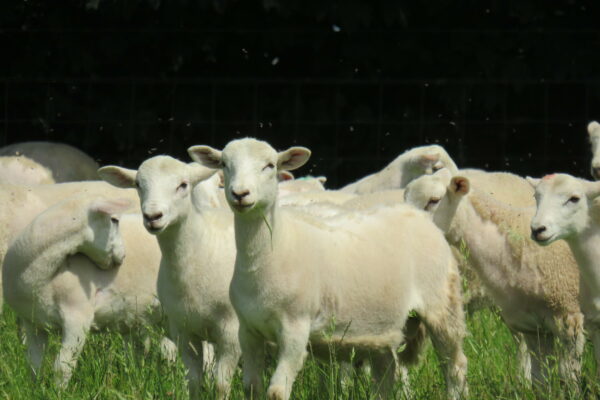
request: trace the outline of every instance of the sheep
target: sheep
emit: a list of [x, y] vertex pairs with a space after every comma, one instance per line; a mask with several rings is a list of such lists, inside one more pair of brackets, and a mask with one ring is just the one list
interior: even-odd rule
[[340, 189], [341, 191], [358, 194], [364, 194], [384, 190], [404, 188], [410, 181], [423, 174], [431, 174], [432, 172], [444, 167], [451, 167], [456, 169], [456, 165], [447, 155], [446, 151], [440, 145], [430, 145], [426, 146], [416, 147], [405, 152], [396, 158], [382, 170], [378, 172], [365, 177]]
[[[117, 189], [107, 183], [95, 181], [96, 182], [78, 182], [44, 185], [22, 186], [23, 185], [0, 184], [0, 223], [0, 264], [1, 266], [8, 246], [20, 231], [31, 222], [35, 216], [50, 206], [68, 197], [78, 193], [85, 193], [112, 197], [127, 198], [134, 202], [138, 199], [134, 190]], [[0, 310], [4, 299], [0, 290]]]
[[[230, 290], [230, 298], [240, 321], [239, 337], [242, 349], [244, 385], [248, 397], [262, 393], [262, 371], [264, 367], [264, 340], [273, 341], [278, 345], [277, 365], [267, 392], [268, 399], [288, 399], [296, 376], [307, 354], [306, 347], [309, 341], [314, 354], [329, 357], [331, 348], [343, 358], [355, 351], [359, 358], [371, 358], [373, 373], [385, 397], [393, 380], [397, 366], [397, 350], [403, 341], [403, 331], [409, 312], [413, 309], [428, 329], [443, 365], [450, 397], [457, 398], [466, 392], [465, 372], [467, 362], [461, 346], [465, 331], [460, 292], [460, 281], [451, 252], [441, 233], [424, 213], [404, 205], [376, 209], [367, 213], [349, 213], [329, 218], [315, 218], [296, 209], [278, 207], [276, 170], [292, 170], [304, 164], [310, 155], [308, 148], [296, 147], [278, 153], [266, 142], [246, 138], [230, 142], [222, 152], [207, 146], [194, 146], [187, 150], [193, 159], [209, 167], [224, 169], [227, 200], [234, 213], [235, 238], [237, 254]], [[427, 250], [421, 246], [426, 240]]]
[[600, 221], [598, 212], [600, 203], [600, 182], [591, 182], [565, 174], [553, 174], [540, 179], [529, 178], [530, 182], [535, 188], [537, 207], [537, 211], [531, 222], [531, 236], [539, 244], [543, 246], [552, 246], [554, 242], [562, 243], [566, 242], [572, 251], [578, 265], [582, 278], [580, 282], [580, 302], [585, 318], [585, 324], [594, 346], [596, 362], [600, 366], [600, 273], [600, 253]]
[[25, 185], [48, 184], [55, 183], [51, 171], [38, 163], [24, 156], [0, 156], [0, 183], [18, 184]]
[[591, 146], [592, 153], [593, 157], [591, 163], [591, 173], [592, 177], [596, 180], [600, 180], [600, 125], [597, 121], [593, 121], [588, 124], [587, 129]]
[[[576, 264], [568, 247], [558, 243], [543, 249], [536, 245], [529, 237], [529, 221], [535, 211], [534, 207], [524, 208], [515, 208], [497, 201], [490, 196], [475, 189], [471, 190], [469, 179], [458, 176], [452, 177], [448, 171], [442, 170], [434, 175], [424, 176], [410, 183], [405, 192], [407, 201], [416, 207], [432, 213], [435, 222], [444, 231], [449, 242], [457, 246], [463, 240], [469, 251], [471, 264], [499, 309], [502, 317], [515, 336], [519, 344], [519, 362], [525, 377], [536, 384], [543, 383], [546, 379], [542, 363], [552, 350], [553, 339], [557, 338], [562, 345], [559, 364], [561, 376], [566, 380], [575, 381], [579, 374], [584, 341], [583, 332], [583, 318], [578, 301], [579, 291], [579, 277]], [[531, 359], [528, 350], [534, 353]]]
[[[155, 286], [160, 255], [158, 247], [148, 239], [138, 215], [120, 217], [121, 213], [130, 207], [128, 199], [109, 200], [87, 195], [76, 195], [56, 204], [35, 217], [16, 238], [6, 253], [2, 272], [4, 293], [8, 304], [14, 309], [23, 324], [28, 355], [34, 376], [39, 375], [47, 339], [46, 327], [62, 332], [61, 346], [54, 364], [56, 384], [64, 388], [68, 383], [90, 329], [128, 332], [136, 326], [158, 323], [161, 318], [160, 306], [156, 298]], [[174, 344], [164, 337], [161, 345], [166, 358], [172, 358]]]
[[225, 398], [229, 391], [231, 380], [240, 356], [240, 348], [237, 334], [239, 322], [229, 299], [229, 286], [233, 273], [235, 254], [233, 216], [229, 209], [193, 207], [191, 190], [199, 182], [207, 178], [215, 172], [197, 164], [189, 165], [168, 156], [156, 156], [143, 162], [137, 171], [114, 166], [101, 167], [98, 172], [103, 179], [118, 187], [137, 187], [146, 229], [157, 238], [162, 254], [158, 283], [158, 297], [168, 317], [171, 337], [177, 342], [186, 368], [191, 398], [199, 397], [203, 368], [192, 347], [180, 345], [189, 342], [197, 348], [202, 339], [214, 344], [216, 384], [219, 398]]
[[48, 168], [52, 173], [55, 181], [59, 183], [63, 182], [93, 180], [99, 179], [96, 172], [99, 166], [92, 158], [80, 150], [72, 146], [62, 143], [35, 141], [27, 142], [16, 143], [0, 148], [0, 156], [16, 156], [23, 155]]
[[278, 195], [281, 197], [291, 194], [306, 192], [313, 192], [324, 191], [325, 189], [324, 185], [326, 181], [326, 178], [322, 176], [318, 177], [306, 176], [307, 177], [296, 178], [298, 179], [291, 178], [293, 179], [280, 180], [278, 187], [279, 193]]

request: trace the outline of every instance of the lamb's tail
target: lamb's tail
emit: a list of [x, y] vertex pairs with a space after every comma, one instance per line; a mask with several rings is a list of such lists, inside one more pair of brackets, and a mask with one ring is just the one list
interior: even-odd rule
[[418, 360], [423, 347], [424, 347], [426, 337], [426, 332], [425, 325], [418, 316], [410, 316], [407, 321], [404, 330], [406, 345], [404, 349], [398, 354], [399, 361], [403, 364], [408, 365], [415, 364]]

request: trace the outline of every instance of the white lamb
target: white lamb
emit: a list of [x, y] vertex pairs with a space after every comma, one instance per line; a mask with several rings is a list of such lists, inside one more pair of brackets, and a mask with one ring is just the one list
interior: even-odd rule
[[[94, 181], [96, 182], [78, 182], [57, 184], [28, 186], [4, 184], [0, 184], [0, 231], [0, 264], [1, 266], [6, 252], [9, 245], [19, 232], [32, 221], [34, 217], [52, 205], [75, 194], [82, 193], [101, 196], [130, 199], [134, 205], [138, 198], [134, 190], [118, 189], [104, 182]], [[3, 297], [0, 291], [0, 310], [2, 307]]]
[[196, 164], [187, 164], [167, 156], [156, 156], [143, 162], [137, 171], [113, 166], [102, 167], [98, 172], [103, 179], [119, 187], [137, 187], [146, 229], [157, 238], [162, 254], [158, 283], [158, 296], [168, 318], [171, 337], [178, 342], [183, 361], [188, 370], [189, 389], [191, 398], [199, 397], [203, 371], [201, 355], [197, 356], [193, 348], [180, 345], [189, 342], [198, 350], [202, 340], [213, 343], [215, 348], [215, 372], [219, 398], [225, 398], [229, 391], [231, 379], [240, 357], [240, 349], [237, 335], [239, 323], [229, 298], [229, 285], [232, 278], [235, 256], [233, 216], [229, 209], [199, 208], [192, 204], [192, 187], [216, 172]]
[[[3, 284], [6, 301], [18, 314], [23, 324], [29, 359], [35, 375], [39, 373], [47, 341], [47, 328], [61, 332], [62, 341], [59, 353], [55, 361], [56, 383], [60, 386], [67, 385], [90, 330], [110, 329], [127, 333], [141, 326], [158, 323], [162, 316], [155, 289], [160, 253], [158, 247], [150, 240], [141, 223], [139, 215], [118, 217], [122, 212], [130, 207], [129, 200], [106, 200], [84, 195], [72, 197], [53, 206], [37, 216], [18, 236], [7, 252], [3, 268]], [[172, 342], [165, 338], [162, 342], [163, 352], [171, 359], [175, 350]]]
[[591, 144], [591, 148], [593, 157], [591, 163], [591, 174], [595, 180], [600, 180], [600, 125], [597, 121], [593, 121], [588, 124], [587, 129], [589, 135], [589, 139]]
[[442, 361], [450, 397], [457, 398], [466, 392], [465, 374], [467, 362], [462, 350], [462, 342], [465, 331], [460, 292], [460, 281], [451, 252], [441, 233], [426, 215], [409, 206], [383, 207], [369, 213], [352, 213], [330, 218], [315, 218], [295, 210], [277, 206], [277, 170], [292, 170], [304, 164], [311, 153], [306, 148], [294, 147], [278, 154], [267, 143], [251, 139], [241, 139], [229, 143], [222, 152], [206, 146], [194, 146], [188, 150], [193, 159], [210, 167], [224, 169], [227, 200], [234, 212], [235, 236], [237, 255], [230, 290], [231, 300], [240, 319], [240, 342], [243, 354], [244, 386], [249, 396], [261, 395], [264, 363], [264, 341], [274, 341], [278, 346], [277, 365], [267, 392], [268, 399], [288, 399], [295, 379], [304, 362], [308, 341], [314, 354], [328, 357], [332, 348], [343, 359], [354, 351], [359, 357], [371, 359], [373, 373], [385, 397], [397, 369], [397, 350], [404, 340], [403, 329], [410, 311], [414, 310], [427, 327]]
[[16, 156], [23, 155], [37, 162], [52, 171], [53, 177], [56, 182], [66, 182], [75, 181], [94, 180], [98, 179], [97, 172], [98, 164], [88, 155], [82, 151], [72, 146], [63, 143], [47, 142], [39, 142], [35, 141], [16, 143], [0, 148], [0, 156]]
[[444, 167], [456, 169], [456, 165], [447, 155], [446, 151], [440, 145], [429, 145], [427, 146], [416, 147], [405, 152], [395, 159], [381, 171], [367, 176], [351, 184], [347, 185], [340, 189], [341, 191], [359, 194], [364, 194], [382, 190], [399, 189], [403, 188], [412, 180], [424, 174], [430, 174], [439, 169]]
[[[562, 345], [559, 365], [561, 376], [567, 380], [573, 381], [578, 378], [584, 341], [583, 332], [583, 317], [578, 303], [579, 289], [579, 277], [576, 264], [568, 247], [557, 243], [547, 248], [540, 248], [529, 237], [529, 222], [535, 211], [534, 207], [524, 208], [514, 208], [497, 201], [490, 196], [470, 188], [469, 179], [462, 177], [452, 177], [448, 171], [443, 170], [433, 175], [422, 177], [410, 183], [405, 192], [407, 201], [419, 208], [427, 210], [433, 214], [435, 223], [445, 232], [450, 244], [457, 245], [464, 241], [470, 253], [470, 263], [477, 273], [494, 302], [500, 309], [502, 317], [513, 333], [521, 333], [514, 338], [519, 341], [519, 362], [526, 378], [534, 378], [536, 383], [544, 382], [546, 378], [543, 363], [548, 355], [552, 354], [554, 337], [558, 339]], [[529, 355], [529, 351], [533, 353], [533, 360]]]
[[531, 184], [536, 187], [537, 211], [531, 222], [531, 229], [532, 237], [541, 245], [546, 246], [556, 241], [564, 240], [568, 245], [577, 261], [582, 278], [580, 282], [580, 304], [585, 316], [585, 323], [592, 340], [594, 347], [596, 362], [600, 366], [600, 212], [600, 182], [592, 182], [576, 178], [566, 174], [553, 174], [537, 180], [530, 179]]
[[48, 184], [55, 183], [51, 171], [40, 164], [24, 156], [0, 156], [0, 183], [27, 185]]

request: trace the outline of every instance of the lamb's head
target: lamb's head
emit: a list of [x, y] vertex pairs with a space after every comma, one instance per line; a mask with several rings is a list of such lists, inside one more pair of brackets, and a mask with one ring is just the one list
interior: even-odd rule
[[449, 169], [453, 176], [458, 170], [457, 166], [442, 146], [436, 145], [427, 145], [413, 148], [400, 155], [405, 161], [400, 163], [402, 179], [400, 183], [401, 189], [413, 180], [423, 175], [429, 175], [443, 168]]
[[308, 160], [311, 151], [302, 147], [294, 147], [278, 153], [266, 142], [250, 138], [245, 138], [232, 141], [226, 145], [222, 152], [207, 146], [193, 146], [188, 149], [190, 156], [199, 163], [210, 168], [221, 168], [224, 173], [224, 187], [227, 200], [233, 211], [237, 214], [260, 215], [268, 208], [274, 205], [277, 197], [278, 187], [278, 171], [286, 170], [293, 170], [301, 166]]
[[172, 225], [178, 222], [187, 215], [192, 205], [191, 200], [191, 194], [195, 185], [213, 175], [215, 171], [201, 166], [195, 163], [187, 164], [169, 156], [160, 155], [151, 158], [143, 162], [137, 171], [114, 166], [108, 166], [100, 168], [98, 173], [102, 179], [118, 187], [129, 188], [135, 187], [138, 193], [145, 226], [148, 231], [153, 234], [159, 234]]
[[101, 199], [93, 201], [89, 204], [85, 218], [87, 222], [84, 231], [84, 241], [77, 251], [84, 254], [88, 257], [101, 269], [111, 269], [121, 265], [125, 257], [125, 247], [119, 227], [119, 221], [121, 214], [130, 208], [131, 204], [129, 200], [124, 199], [108, 200]]
[[547, 245], [557, 240], [563, 239], [567, 240], [581, 232], [589, 226], [591, 213], [595, 207], [590, 208], [594, 200], [600, 193], [600, 182], [591, 182], [565, 174], [551, 174], [540, 179], [526, 178], [534, 188], [537, 207], [536, 213], [531, 223], [531, 233], [532, 239], [541, 245]]
[[470, 183], [468, 179], [463, 177], [458, 176], [452, 177], [451, 173], [448, 169], [444, 168], [431, 175], [425, 175], [418, 178], [411, 182], [407, 187], [404, 194], [406, 203], [410, 204], [431, 214], [436, 225], [444, 232], [448, 232], [458, 206], [463, 197], [470, 191]]
[[597, 121], [593, 121], [588, 124], [587, 129], [589, 135], [589, 139], [591, 144], [592, 154], [591, 170], [591, 174], [595, 180], [600, 180], [600, 125]]

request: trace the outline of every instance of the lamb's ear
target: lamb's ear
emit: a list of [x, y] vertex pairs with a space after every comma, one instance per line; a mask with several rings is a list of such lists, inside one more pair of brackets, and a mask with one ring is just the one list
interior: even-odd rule
[[293, 170], [298, 168], [305, 164], [308, 160], [312, 152], [308, 148], [302, 147], [292, 147], [287, 150], [283, 151], [278, 154], [278, 158], [277, 165], [278, 170]]
[[128, 169], [116, 166], [106, 166], [98, 169], [98, 174], [100, 178], [114, 186], [121, 188], [131, 188], [135, 187], [135, 181], [138, 170]]
[[197, 183], [206, 180], [216, 173], [217, 171], [216, 169], [208, 168], [204, 166], [197, 163], [190, 163], [188, 165], [190, 184], [193, 188]]
[[432, 152], [434, 153], [430, 153], [422, 154], [417, 156], [417, 162], [424, 166], [433, 166], [437, 163], [440, 162], [440, 154], [437, 152]]
[[278, 180], [279, 182], [288, 181], [288, 180], [292, 180], [295, 178], [293, 174], [290, 172], [286, 170], [282, 170], [277, 173]]
[[469, 193], [470, 189], [470, 182], [468, 178], [460, 176], [456, 176], [451, 179], [449, 187], [452, 193], [457, 194], [463, 196]]
[[320, 183], [324, 186], [327, 181], [327, 177], [323, 176], [320, 176], [316, 177], [316, 178], [318, 182], [319, 180], [319, 184]]
[[527, 176], [526, 179], [529, 184], [534, 188], [532, 189], [536, 189], [539, 184], [541, 181], [541, 179], [539, 178], [533, 178], [529, 176]]
[[589, 181], [584, 181], [584, 186], [586, 195], [589, 199], [593, 199], [599, 196], [600, 196], [600, 181], [591, 182]]
[[218, 169], [222, 168], [222, 155], [221, 151], [215, 149], [209, 146], [201, 145], [198, 145], [188, 148], [188, 153], [193, 160], [202, 165], [209, 168]]
[[599, 128], [600, 130], [600, 124], [596, 121], [592, 121], [588, 124], [587, 129], [589, 135], [593, 135]]
[[219, 188], [224, 188], [224, 175], [223, 170], [217, 170], [217, 173], [219, 177]]
[[129, 199], [121, 198], [116, 199], [99, 199], [94, 201], [90, 206], [90, 211], [104, 214], [109, 215], [119, 215], [132, 208], [133, 204]]

